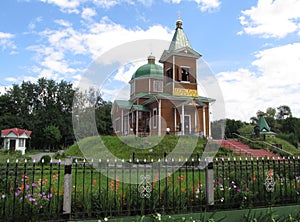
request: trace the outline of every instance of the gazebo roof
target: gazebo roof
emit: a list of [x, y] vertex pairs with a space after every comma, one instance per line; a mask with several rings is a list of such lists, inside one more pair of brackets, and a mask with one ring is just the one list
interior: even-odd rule
[[263, 116], [261, 116], [258, 121], [257, 126], [259, 127], [260, 133], [260, 134], [273, 135], [277, 133], [272, 132], [271, 129], [268, 124], [266, 120]]
[[26, 134], [29, 139], [30, 137], [30, 136], [32, 132], [32, 131], [27, 130], [18, 128], [9, 128], [11, 129], [7, 129], [1, 130], [1, 137], [7, 137], [10, 133], [14, 133], [17, 137], [19, 137], [25, 134]]

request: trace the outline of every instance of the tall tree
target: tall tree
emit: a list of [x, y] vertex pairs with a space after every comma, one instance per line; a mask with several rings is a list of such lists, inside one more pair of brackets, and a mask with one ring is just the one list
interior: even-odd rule
[[285, 119], [289, 117], [292, 117], [292, 113], [290, 107], [285, 105], [281, 105], [283, 106], [279, 106], [277, 109], [277, 117], [276, 115], [277, 120], [281, 120]]
[[61, 139], [61, 135], [60, 131], [58, 127], [53, 125], [49, 125], [51, 126], [48, 126], [43, 130], [45, 143], [48, 148], [51, 149], [56, 149], [58, 148], [58, 144]]

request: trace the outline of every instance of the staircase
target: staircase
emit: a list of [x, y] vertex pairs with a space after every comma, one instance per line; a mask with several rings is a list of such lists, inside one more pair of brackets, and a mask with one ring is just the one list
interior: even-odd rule
[[211, 142], [214, 142], [218, 144], [223, 147], [228, 148], [234, 151], [236, 154], [245, 156], [258, 157], [272, 157], [276, 158], [280, 157], [279, 155], [269, 151], [261, 149], [253, 149], [251, 148], [247, 145], [235, 140], [214, 140]]

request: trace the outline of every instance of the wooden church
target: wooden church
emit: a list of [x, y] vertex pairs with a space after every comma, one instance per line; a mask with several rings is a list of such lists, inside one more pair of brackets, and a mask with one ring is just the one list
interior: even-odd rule
[[200, 135], [206, 137], [211, 137], [210, 120], [210, 104], [216, 100], [207, 97], [199, 96], [197, 86], [197, 60], [202, 56], [193, 49], [182, 27], [182, 22], [179, 18], [176, 23], [176, 29], [168, 50], [164, 50], [159, 61], [163, 66], [156, 64], [154, 56], [148, 56], [148, 63], [138, 68], [129, 82], [130, 86], [130, 100], [115, 100], [113, 106], [112, 113], [114, 133], [120, 136], [133, 135], [142, 136], [172, 134], [179, 135]]

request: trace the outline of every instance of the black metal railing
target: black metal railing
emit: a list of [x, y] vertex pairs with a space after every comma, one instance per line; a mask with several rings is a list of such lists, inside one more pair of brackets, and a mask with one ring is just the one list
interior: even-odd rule
[[248, 208], [260, 206], [272, 206], [286, 204], [299, 204], [300, 194], [300, 158], [283, 158], [277, 159], [255, 158], [231, 159], [223, 159], [225, 158], [215, 160], [215, 204], [217, 208]]
[[72, 165], [74, 190], [73, 188], [72, 197], [74, 204], [72, 210], [72, 217], [76, 218], [91, 217], [124, 216], [147, 214], [151, 214], [157, 212], [181, 213], [185, 212], [198, 212], [205, 209], [205, 175], [202, 167], [200, 167], [200, 163], [197, 159], [188, 165], [182, 161], [163, 160], [155, 163], [131, 163], [120, 161], [106, 161], [101, 160], [101, 162], [80, 164], [76, 163]]
[[8, 160], [6, 164], [0, 164], [0, 218], [4, 219], [7, 221], [25, 221], [43, 219], [51, 217], [52, 219], [59, 218], [61, 213], [63, 196], [62, 189], [63, 190], [61, 177], [62, 169], [60, 164], [45, 164], [21, 162], [16, 161], [15, 163], [10, 163]]
[[51, 218], [52, 220], [64, 218], [73, 219], [81, 219], [111, 217], [119, 217], [163, 212], [168, 214], [179, 213], [201, 212], [209, 208], [217, 210], [223, 209], [246, 208], [261, 206], [272, 206], [286, 204], [300, 204], [300, 158], [292, 158], [269, 159], [263, 158], [244, 158], [232, 159], [218, 158], [213, 161], [194, 159], [190, 161], [183, 160], [165, 159], [154, 162], [114, 160], [99, 160], [95, 162], [71, 162], [46, 164], [29, 162], [18, 162], [0, 164], [0, 219], [6, 221], [42, 221]]

